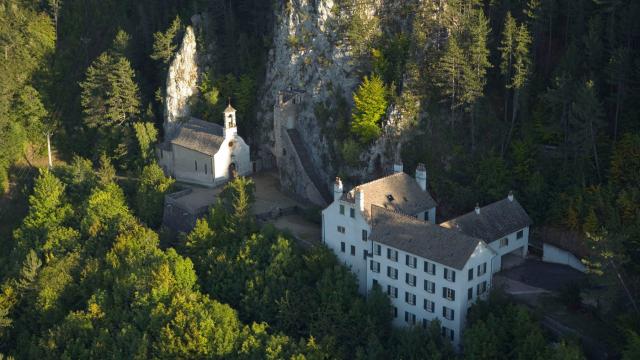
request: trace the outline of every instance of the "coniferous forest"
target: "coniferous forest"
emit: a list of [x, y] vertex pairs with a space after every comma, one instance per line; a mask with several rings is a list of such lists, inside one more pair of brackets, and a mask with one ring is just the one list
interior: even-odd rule
[[[239, 114], [239, 130], [250, 144], [260, 141], [259, 106], [278, 19], [306, 4], [312, 7], [323, 0], [0, 0], [0, 290], [0, 359], [206, 359], [210, 358], [291, 359], [581, 359], [591, 357], [590, 348], [577, 336], [557, 337], [543, 327], [544, 313], [516, 303], [497, 289], [488, 300], [472, 306], [460, 353], [441, 334], [437, 321], [427, 328], [392, 329], [388, 297], [379, 288], [361, 297], [355, 277], [326, 247], [301, 248], [290, 234], [256, 222], [250, 211], [256, 186], [242, 176], [227, 184], [216, 203], [190, 234], [175, 236], [161, 226], [164, 196], [177, 188], [156, 163], [154, 148], [161, 138], [167, 69], [194, 14], [200, 14], [199, 51], [210, 55], [192, 108], [201, 118], [214, 121], [231, 98]], [[317, 104], [318, 122], [336, 117], [337, 127], [322, 130], [340, 170], [362, 166], [361, 156], [385, 133], [391, 106], [405, 119], [401, 154], [406, 170], [424, 162], [429, 170], [430, 186], [444, 220], [504, 197], [512, 189], [534, 221], [532, 239], [545, 228], [575, 233], [589, 253], [585, 261], [591, 288], [607, 288], [595, 305], [581, 310], [608, 331], [600, 340], [614, 358], [640, 359], [640, 22], [640, 2], [633, 0], [334, 0], [332, 10], [336, 31], [349, 48], [361, 82], [347, 98], [336, 98], [336, 105]], [[567, 288], [562, 297], [570, 305], [581, 302], [581, 289]], [[55, 167], [47, 168], [47, 137], [51, 139]], [[289, 47], [302, 47], [305, 39], [289, 38]]]

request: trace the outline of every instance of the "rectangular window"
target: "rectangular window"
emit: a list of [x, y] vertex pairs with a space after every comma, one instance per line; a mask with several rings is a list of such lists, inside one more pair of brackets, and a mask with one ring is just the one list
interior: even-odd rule
[[412, 268], [416, 268], [417, 266], [417, 258], [413, 256], [407, 254], [405, 258], [406, 264], [408, 266]]
[[424, 261], [424, 271], [429, 274], [434, 275], [435, 275], [436, 270], [435, 269], [435, 264]]
[[500, 240], [500, 242], [499, 246], [500, 248], [508, 246], [508, 238], [504, 238]]
[[204, 173], [207, 174], [208, 172], [208, 168], [206, 163], [205, 162], [204, 169]]
[[480, 276], [485, 274], [486, 272], [487, 264], [486, 262], [477, 266], [477, 275]]
[[448, 338], [452, 341], [454, 341], [454, 330], [447, 328], [443, 326], [442, 329], [442, 333], [441, 333], [443, 337], [450, 337]]
[[425, 211], [424, 215], [424, 219], [425, 221], [429, 221], [429, 211]]
[[381, 245], [377, 244], [374, 247], [374, 254], [378, 256], [382, 255], [381, 254]]
[[375, 273], [379, 273], [380, 271], [380, 263], [372, 260], [370, 262], [370, 267], [371, 271]]
[[372, 279], [372, 286], [374, 286], [378, 284], [378, 280], [376, 279]]
[[468, 272], [468, 279], [469, 281], [473, 280], [474, 274], [474, 273], [473, 269], [469, 269]]
[[446, 319], [450, 320], [454, 320], [454, 310], [443, 306], [443, 317]]
[[445, 287], [443, 287], [443, 295], [442, 293], [443, 298], [444, 298], [451, 301], [455, 301], [455, 290]]
[[350, 250], [351, 255], [354, 256], [355, 256], [356, 252], [355, 246], [351, 245]]
[[393, 261], [395, 261], [397, 262], [398, 253], [397, 251], [390, 248], [388, 248], [387, 251], [387, 258]]
[[435, 293], [435, 283], [431, 281], [427, 280], [424, 280], [424, 290], [429, 293]]
[[195, 164], [195, 170], [197, 173], [198, 169], [197, 160], [194, 160]]
[[387, 288], [387, 293], [390, 297], [395, 298], [397, 298], [398, 289], [397, 288], [390, 285], [388, 285]]
[[393, 318], [397, 318], [397, 308], [394, 306], [392, 306], [391, 309], [391, 313], [393, 317]]
[[519, 239], [523, 238], [523, 230], [521, 230], [517, 232], [517, 239]]
[[341, 226], [337, 226], [337, 231], [340, 233], [345, 234], [346, 230], [345, 227]]
[[340, 204], [342, 205], [339, 205], [339, 211], [341, 215], [344, 215], [345, 209], [344, 205]]
[[362, 241], [367, 241], [368, 239], [368, 234], [367, 230], [365, 230], [363, 229], [361, 233], [362, 237]]
[[416, 321], [416, 317], [415, 314], [410, 313], [406, 311], [405, 312], [405, 322], [406, 322], [412, 325], [415, 325]]
[[434, 302], [427, 299], [424, 299], [424, 309], [428, 312], [429, 312], [433, 313], [434, 311], [435, 306]]
[[345, 250], [345, 243], [343, 242], [341, 242], [341, 252], [343, 252], [344, 254]]
[[485, 293], [487, 289], [487, 283], [486, 281], [482, 281], [484, 282], [478, 284], [477, 287], [477, 296], [479, 296]]
[[350, 216], [351, 218], [355, 218], [355, 210], [354, 208], [350, 208]]
[[397, 279], [398, 271], [397, 269], [388, 266], [387, 269], [387, 274], [389, 278], [393, 279]]
[[468, 289], [468, 300], [472, 300], [473, 296], [473, 287], [469, 288]]
[[451, 282], [455, 282], [455, 271], [445, 268], [444, 271], [444, 278], [449, 281]]
[[426, 329], [429, 327], [430, 321], [428, 319], [424, 318], [422, 320], [422, 326], [425, 330]]
[[406, 273], [405, 280], [408, 285], [413, 286], [415, 287], [416, 283], [416, 276], [409, 273]]
[[416, 295], [409, 292], [405, 292], [405, 302], [411, 305], [415, 305], [416, 301]]

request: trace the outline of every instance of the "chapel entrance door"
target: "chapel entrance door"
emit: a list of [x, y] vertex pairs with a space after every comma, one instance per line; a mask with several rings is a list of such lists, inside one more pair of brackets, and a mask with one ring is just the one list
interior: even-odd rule
[[232, 180], [236, 178], [237, 176], [237, 172], [236, 165], [235, 163], [231, 163], [229, 166], [228, 171], [229, 180]]

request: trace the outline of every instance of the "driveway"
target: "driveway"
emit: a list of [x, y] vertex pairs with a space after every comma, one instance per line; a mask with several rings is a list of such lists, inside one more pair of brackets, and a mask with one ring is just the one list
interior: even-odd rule
[[532, 287], [539, 288], [551, 291], [558, 291], [562, 289], [568, 284], [576, 282], [582, 282], [586, 280], [586, 275], [574, 269], [564, 265], [548, 263], [537, 260], [527, 259], [524, 263], [518, 266], [499, 272], [500, 276], [523, 283]]

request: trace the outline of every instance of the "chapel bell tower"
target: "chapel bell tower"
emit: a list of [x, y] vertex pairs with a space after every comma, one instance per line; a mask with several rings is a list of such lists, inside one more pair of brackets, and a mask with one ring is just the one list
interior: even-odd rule
[[225, 139], [232, 137], [237, 134], [236, 115], [236, 110], [231, 106], [230, 99], [227, 108], [223, 111], [224, 117], [224, 135]]

